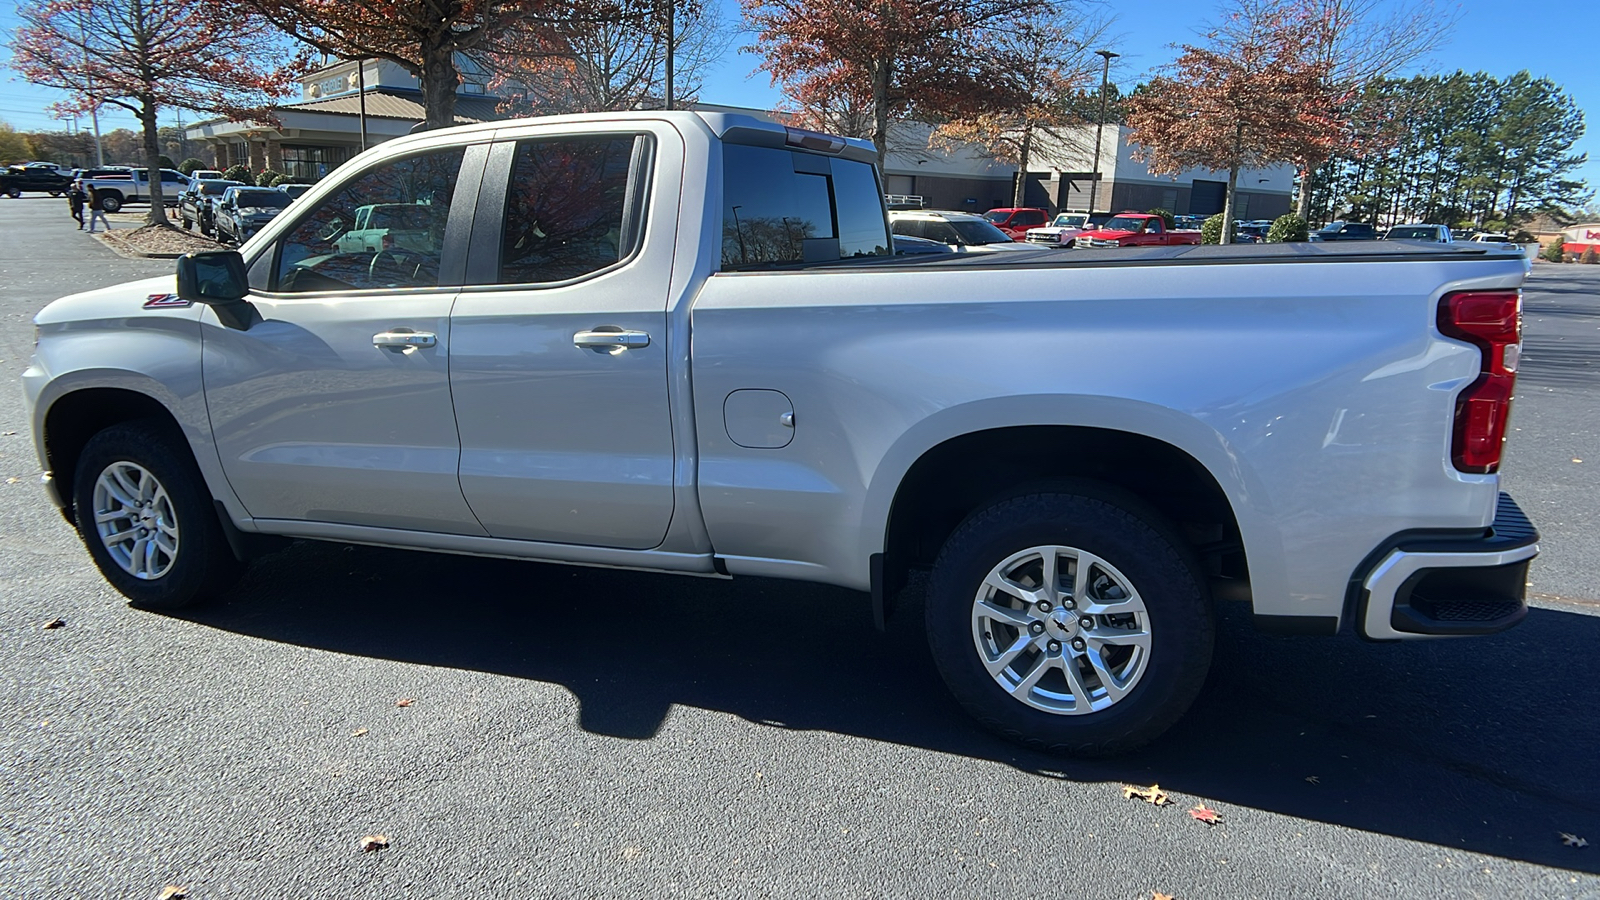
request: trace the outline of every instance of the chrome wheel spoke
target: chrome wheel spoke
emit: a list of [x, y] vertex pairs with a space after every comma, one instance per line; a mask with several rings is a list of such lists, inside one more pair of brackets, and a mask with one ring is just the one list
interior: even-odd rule
[[1097, 649], [1091, 646], [1084, 656], [1093, 668], [1099, 680], [1105, 689], [1108, 703], [1115, 702], [1120, 699], [1126, 694], [1128, 689], [1127, 685], [1120, 683], [1117, 677], [1106, 664], [1102, 655]]
[[1027, 649], [1031, 642], [1029, 635], [1025, 631], [1009, 646], [996, 655], [985, 659], [985, 665], [991, 675], [999, 676], [1003, 672], [1014, 662], [1019, 655]]
[[977, 615], [1001, 622], [1025, 630], [1037, 619], [1026, 610], [1020, 610], [998, 604], [991, 600], [983, 600], [978, 602]]
[[1060, 602], [1059, 571], [1060, 557], [1058, 547], [1045, 548], [1042, 554], [1042, 580], [1039, 592], [1042, 600], [1049, 602], [1053, 606]]
[[985, 585], [997, 591], [1020, 600], [1031, 606], [1047, 598], [1039, 591], [1026, 588], [996, 573], [991, 573], [985, 581]]
[[1115, 647], [1130, 646], [1148, 651], [1150, 644], [1150, 635], [1148, 631], [1143, 629], [1135, 630], [1120, 630], [1108, 628], [1085, 633], [1086, 640], [1091, 647], [1106, 645]]
[[96, 513], [94, 520], [96, 525], [101, 525], [129, 518], [129, 514], [126, 508], [119, 504], [118, 508]]
[[1042, 677], [1052, 668], [1056, 667], [1056, 662], [1059, 658], [1040, 654], [1036, 660], [1033, 666], [1011, 690], [1013, 696], [1025, 697], [1032, 692]]
[[120, 544], [137, 536], [138, 532], [138, 528], [129, 528], [129, 529], [104, 535], [103, 540], [108, 547], [116, 544]]
[[1093, 709], [1093, 702], [1091, 698], [1091, 691], [1084, 679], [1078, 666], [1076, 656], [1064, 660], [1062, 668], [1073, 697], [1073, 712], [1087, 712]]

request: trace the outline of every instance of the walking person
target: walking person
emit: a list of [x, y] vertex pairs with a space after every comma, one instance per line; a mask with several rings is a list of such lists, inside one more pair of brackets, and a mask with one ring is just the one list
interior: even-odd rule
[[96, 220], [105, 226], [105, 230], [109, 232], [111, 228], [104, 212], [103, 201], [99, 191], [93, 184], [87, 186], [90, 214], [87, 231], [94, 234]]
[[85, 222], [83, 213], [87, 196], [83, 190], [81, 182], [73, 181], [68, 193], [68, 199], [72, 217], [78, 222], [78, 230], [83, 230]]

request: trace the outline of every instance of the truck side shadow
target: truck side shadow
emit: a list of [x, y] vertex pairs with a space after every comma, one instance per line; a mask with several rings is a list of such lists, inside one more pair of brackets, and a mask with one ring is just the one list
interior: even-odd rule
[[1104, 761], [1061, 759], [1016, 748], [977, 729], [947, 696], [922, 644], [918, 598], [905, 597], [887, 636], [873, 630], [865, 596], [840, 589], [756, 579], [722, 581], [301, 542], [259, 563], [230, 598], [186, 617], [217, 629], [329, 651], [561, 684], [580, 701], [579, 728], [628, 739], [650, 740], [674, 703], [723, 712], [770, 727], [833, 732], [1004, 763], [1034, 777], [1086, 782], [1161, 784], [1242, 816], [1254, 809], [1574, 871], [1600, 872], [1600, 856], [1562, 846], [1560, 831], [1594, 836], [1600, 827], [1600, 775], [1593, 763], [1600, 736], [1599, 617], [1538, 608], [1514, 631], [1488, 638], [1381, 646], [1344, 638], [1289, 638], [1258, 634], [1239, 607], [1225, 609], [1211, 682], [1190, 714], [1155, 746], [1133, 757]]

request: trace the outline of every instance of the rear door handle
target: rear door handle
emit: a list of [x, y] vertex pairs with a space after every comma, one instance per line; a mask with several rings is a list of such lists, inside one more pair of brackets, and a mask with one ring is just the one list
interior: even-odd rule
[[429, 348], [436, 346], [438, 337], [434, 333], [420, 332], [405, 330], [395, 330], [375, 334], [372, 339], [375, 347], [396, 349]]
[[576, 347], [601, 351], [607, 351], [614, 355], [628, 349], [635, 349], [650, 346], [651, 338], [647, 332], [621, 329], [614, 326], [602, 326], [593, 330], [581, 331], [574, 334], [573, 341]]

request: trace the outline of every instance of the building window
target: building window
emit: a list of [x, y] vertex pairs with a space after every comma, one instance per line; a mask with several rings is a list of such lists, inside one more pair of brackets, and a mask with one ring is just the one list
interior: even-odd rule
[[1178, 200], [1178, 191], [1175, 189], [1163, 189], [1160, 207], [1170, 211], [1176, 211]]
[[284, 171], [296, 181], [309, 183], [316, 181], [330, 172], [349, 157], [346, 147], [313, 147], [284, 145], [282, 149]]

